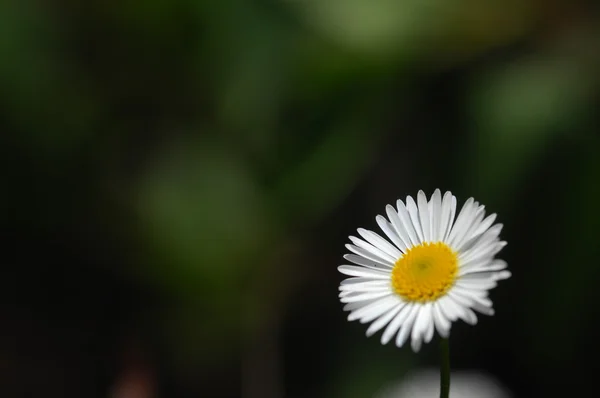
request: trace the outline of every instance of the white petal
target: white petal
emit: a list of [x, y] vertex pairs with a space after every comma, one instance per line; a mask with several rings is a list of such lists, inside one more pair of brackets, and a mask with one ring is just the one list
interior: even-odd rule
[[418, 237], [418, 243], [424, 243], [424, 237], [420, 223], [419, 213], [418, 208], [415, 202], [411, 196], [407, 196], [406, 201], [406, 208], [410, 216], [410, 220], [415, 231]]
[[392, 206], [386, 207], [386, 212], [397, 231], [409, 248], [420, 243], [420, 241], [414, 227], [407, 209], [405, 205], [401, 200], [397, 200], [396, 204], [397, 206], [397, 210], [396, 212]]
[[460, 275], [460, 279], [468, 282], [481, 281], [491, 281], [495, 282], [500, 280], [504, 280], [509, 278], [513, 275], [509, 270], [495, 271], [489, 271], [486, 269], [480, 270], [470, 271], [462, 275]]
[[472, 303], [472, 301], [460, 295], [455, 292], [455, 286], [454, 288], [450, 290], [447, 294], [452, 300], [458, 304], [463, 307], [470, 307]]
[[382, 291], [387, 289], [390, 290], [391, 288], [389, 282], [384, 280], [382, 284], [371, 283], [367, 282], [365, 283], [346, 285], [340, 285], [339, 290], [342, 291], [368, 292]]
[[460, 261], [459, 266], [459, 276], [472, 272], [487, 271], [489, 267], [493, 265], [494, 259], [493, 257], [485, 257], [479, 259], [476, 261], [472, 261], [464, 262]]
[[338, 295], [339, 298], [348, 297], [355, 297], [365, 293], [366, 292], [352, 291], [341, 291]]
[[348, 315], [348, 321], [352, 321], [360, 319], [361, 323], [369, 322], [375, 319], [383, 314], [387, 311], [394, 307], [398, 302], [397, 296], [391, 295], [385, 297], [366, 306], [356, 310], [352, 312]]
[[[349, 321], [353, 321], [358, 319], [362, 317], [370, 312], [374, 309], [376, 310], [386, 304], [391, 297], [392, 296], [388, 296], [388, 297], [373, 299], [367, 304], [359, 307], [353, 310], [348, 314], [347, 319]], [[350, 303], [346, 305], [353, 304], [354, 303]]]
[[503, 224], [497, 224], [490, 228], [484, 233], [471, 239], [463, 244], [458, 250], [463, 252], [463, 256], [468, 256], [470, 252], [476, 252], [483, 247], [487, 246], [499, 240], [499, 236], [501, 231], [503, 227]]
[[404, 253], [407, 251], [407, 247], [402, 239], [395, 230], [393, 225], [385, 219], [385, 217], [378, 215], [376, 217], [376, 221], [381, 229], [392, 242]]
[[446, 295], [438, 300], [439, 308], [443, 315], [450, 321], [456, 321], [458, 318], [458, 310], [455, 309], [456, 304]]
[[491, 279], [471, 280], [460, 279], [456, 282], [455, 286], [460, 286], [467, 289], [476, 290], [491, 290], [497, 286], [497, 282]]
[[[397, 296], [393, 295], [389, 297], [389, 300], [382, 304], [378, 307], [373, 309], [366, 314], [361, 317], [359, 321], [361, 324], [369, 323], [392, 310], [399, 302]], [[381, 300], [386, 300], [386, 298]]]
[[439, 301], [436, 301], [433, 306], [433, 319], [437, 330], [441, 337], [446, 338], [448, 337], [450, 332], [451, 324], [450, 320], [444, 315], [441, 309], [441, 305]]
[[[487, 299], [489, 295], [489, 290], [477, 289], [470, 289], [456, 284], [452, 287], [451, 292], [456, 293], [468, 298], [473, 297], [479, 298], [483, 298]], [[491, 306], [491, 300], [489, 303], [490, 303]]]
[[457, 229], [453, 240], [448, 243], [456, 250], [460, 248], [464, 241], [469, 239], [470, 235], [469, 234], [473, 225], [479, 222], [483, 219], [484, 215], [484, 206], [479, 206], [479, 202], [474, 202], [469, 211], [470, 212], [465, 213], [464, 221], [460, 229]]
[[494, 214], [491, 214], [482, 221], [482, 222], [474, 233], [474, 236], [478, 236], [478, 235], [482, 234], [489, 229], [494, 222], [497, 216], [496, 213], [492, 213]]
[[470, 304], [469, 305], [471, 308], [477, 304], [488, 308], [492, 306], [492, 303], [490, 299], [486, 297], [483, 297], [475, 291], [470, 290], [460, 286], [454, 286], [452, 290], [455, 294], [464, 298], [468, 300]]
[[459, 275], [476, 272], [487, 271], [497, 271], [505, 269], [507, 267], [507, 263], [505, 261], [488, 256], [488, 257], [479, 258], [475, 261], [470, 261], [460, 264], [459, 269]]
[[419, 335], [418, 337], [414, 338], [411, 339], [411, 347], [413, 351], [413, 352], [417, 353], [419, 352], [423, 342], [423, 336]]
[[442, 227], [442, 201], [441, 192], [438, 188], [433, 193], [430, 203], [432, 209], [431, 214], [431, 240], [435, 242], [442, 240], [442, 235], [441, 231]]
[[384, 281], [379, 280], [375, 280], [371, 278], [361, 277], [352, 277], [344, 279], [340, 283], [340, 285], [350, 285], [368, 282], [373, 282], [384, 283]]
[[477, 208], [469, 225], [465, 230], [463, 235], [459, 237], [458, 234], [454, 245], [457, 251], [463, 250], [463, 248], [471, 242], [473, 238], [475, 238], [474, 232], [482, 222], [485, 216], [485, 207], [482, 205]]
[[371, 336], [384, 327], [390, 322], [407, 303], [403, 301], [399, 301], [391, 310], [384, 314], [372, 323], [366, 331], [366, 334], [369, 338]]
[[411, 311], [402, 326], [399, 333], [396, 336], [396, 340], [395, 342], [397, 347], [402, 347], [410, 335], [412, 329], [421, 306], [418, 304], [413, 304]]
[[344, 290], [339, 292], [338, 297], [340, 298], [347, 297], [360, 294], [375, 293], [391, 293], [392, 291], [391, 289], [387, 287], [382, 287], [384, 288], [361, 289], [353, 290]]
[[489, 259], [485, 259], [477, 262], [471, 262], [461, 267], [459, 271], [459, 275], [463, 274], [479, 272], [484, 271], [498, 271], [503, 270], [507, 267], [507, 263], [503, 260], [499, 259], [495, 259], [490, 261]]
[[384, 252], [396, 260], [402, 256], [402, 252], [401, 252], [395, 247], [386, 240], [374, 232], [361, 228], [356, 231], [368, 242], [375, 247]]
[[338, 297], [345, 297], [356, 296], [360, 294], [361, 294], [361, 292], [347, 291], [343, 291], [338, 294]]
[[392, 294], [391, 292], [387, 291], [383, 292], [375, 292], [363, 293], [356, 295], [341, 297], [340, 300], [343, 303], [348, 303], [366, 300], [374, 299], [378, 298], [382, 298]]
[[345, 247], [350, 251], [360, 256], [370, 260], [384, 267], [389, 268], [393, 267], [393, 263], [389, 261], [383, 259], [362, 248], [350, 244], [346, 244]]
[[365, 250], [374, 255], [385, 262], [385, 263], [394, 264], [397, 258], [391, 256], [381, 249], [357, 237], [349, 236], [349, 240], [350, 239], [354, 245]]
[[468, 318], [464, 319], [467, 324], [473, 325], [477, 324], [478, 320], [477, 315], [469, 308], [464, 308], [466, 315], [466, 317]]
[[343, 274], [350, 276], [367, 277], [375, 279], [390, 279], [390, 273], [383, 271], [375, 270], [363, 267], [347, 265], [342, 265], [338, 267], [338, 271]]
[[412, 330], [411, 336], [412, 340], [421, 339], [428, 327], [428, 323], [432, 322], [431, 315], [432, 305], [431, 301], [421, 306], [419, 313]]
[[340, 283], [339, 290], [348, 290], [365, 288], [372, 287], [390, 287], [390, 281], [386, 280], [365, 278], [361, 277], [351, 277], [353, 278], [348, 278], [344, 280]]
[[434, 334], [435, 328], [435, 321], [433, 318], [433, 312], [432, 310], [431, 316], [431, 320], [428, 325], [427, 329], [424, 335], [424, 343], [430, 343], [432, 339]]
[[467, 280], [490, 279], [495, 281], [500, 280], [507, 279], [511, 277], [511, 272], [506, 270], [500, 271], [474, 270], [476, 271], [469, 271], [459, 276], [461, 280]]
[[489, 307], [483, 306], [477, 303], [475, 303], [475, 304], [472, 308], [480, 313], [485, 314], [483, 315], [493, 316], [495, 313], [494, 309], [491, 307]]
[[452, 244], [456, 237], [457, 233], [462, 233], [464, 229], [469, 226], [464, 224], [471, 221], [470, 215], [474, 208], [474, 199], [471, 197], [465, 202], [458, 215], [454, 224], [446, 241], [448, 244]]
[[420, 190], [417, 196], [418, 209], [419, 213], [419, 218], [423, 234], [423, 241], [431, 241], [431, 229], [430, 220], [431, 216], [429, 210], [427, 198], [424, 192]]
[[512, 273], [510, 271], [506, 270], [502, 271], [501, 271], [494, 274], [492, 278], [497, 281], [498, 280], [502, 280], [510, 278], [512, 275]]
[[461, 263], [465, 264], [472, 261], [477, 261], [484, 258], [493, 256], [499, 252], [506, 244], [505, 240], [504, 241], [496, 242], [480, 248], [478, 248], [476, 252], [471, 252], [466, 255], [460, 254], [459, 259]]
[[386, 264], [386, 265], [370, 260], [360, 255], [352, 254], [344, 254], [343, 258], [353, 263], [370, 268], [389, 272], [390, 266]]
[[448, 224], [450, 223], [452, 196], [451, 192], [447, 191], [444, 195], [442, 200], [441, 209], [439, 229], [437, 241], [444, 241], [447, 233], [448, 228]]
[[373, 300], [368, 300], [357, 302], [348, 303], [344, 305], [343, 310], [346, 311], [352, 311], [370, 304], [371, 303], [376, 301], [380, 299], [371, 299]]
[[430, 239], [432, 241], [434, 241], [433, 228], [433, 197], [427, 204], [428, 211], [429, 217], [429, 221]]
[[393, 206], [387, 204], [386, 209], [386, 213], [394, 230], [398, 236], [407, 248], [409, 248], [414, 245], [408, 232], [404, 225], [404, 223], [401, 219], [399, 215], [396, 211]]
[[457, 302], [454, 298], [449, 295], [446, 296], [450, 298], [450, 301], [453, 305], [454, 310], [456, 310], [458, 317], [467, 323], [473, 325], [477, 323], [477, 318], [473, 311]]
[[393, 318], [384, 331], [381, 337], [381, 343], [384, 345], [388, 343], [397, 332], [407, 318], [412, 312], [414, 305], [413, 303], [408, 303], [402, 307], [398, 314]]
[[446, 229], [446, 233], [444, 236], [444, 242], [448, 242], [449, 238], [454, 226], [455, 214], [456, 216], [457, 201], [456, 197], [453, 195], [451, 195], [450, 204], [450, 215], [448, 220], [448, 224]]

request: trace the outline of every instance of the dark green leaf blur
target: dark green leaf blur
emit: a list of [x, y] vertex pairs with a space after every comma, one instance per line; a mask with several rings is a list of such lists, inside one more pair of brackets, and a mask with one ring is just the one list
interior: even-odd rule
[[437, 338], [415, 355], [408, 347], [380, 346], [379, 335], [365, 338], [366, 325], [348, 322], [337, 297], [344, 244], [357, 228], [377, 229], [374, 216], [384, 213], [385, 205], [418, 191], [451, 190], [462, 204], [471, 195], [499, 216], [507, 246], [501, 253], [513, 275], [490, 293], [497, 315], [480, 317], [475, 328], [459, 321], [452, 328], [451, 355], [453, 369], [477, 370], [492, 375], [517, 397], [579, 396], [597, 383], [596, 371], [585, 363], [600, 354], [597, 335], [600, 270], [600, 14], [595, 2], [548, 0], [369, 0], [150, 0], [144, 1], [0, 0], [0, 125], [2, 273], [0, 280], [0, 397], [221, 398], [369, 398], [413, 370], [438, 366]]

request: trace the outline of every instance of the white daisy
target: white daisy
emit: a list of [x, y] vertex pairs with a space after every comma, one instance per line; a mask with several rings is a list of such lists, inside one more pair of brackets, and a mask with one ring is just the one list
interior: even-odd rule
[[362, 323], [371, 323], [366, 333], [368, 337], [382, 329], [381, 343], [386, 344], [395, 337], [395, 344], [400, 348], [410, 337], [412, 350], [418, 352], [423, 342], [430, 342], [436, 329], [441, 337], [448, 337], [452, 322], [461, 319], [473, 325], [478, 321], [474, 310], [485, 315], [493, 315], [492, 303], [488, 297], [488, 291], [496, 286], [498, 280], [509, 278], [511, 274], [506, 270], [507, 262], [493, 258], [507, 243], [498, 239], [503, 225], [494, 224], [496, 213], [485, 217], [484, 206], [470, 198], [466, 201], [455, 220], [457, 200], [449, 191], [442, 196], [438, 188], [428, 202], [423, 190], [418, 192], [416, 204], [411, 196], [406, 197], [406, 204], [398, 199], [396, 208], [390, 205], [386, 206], [387, 218], [377, 215], [376, 221], [389, 240], [371, 231], [359, 228], [358, 233], [363, 239], [350, 236], [351, 243], [345, 246], [352, 253], [344, 255], [344, 259], [356, 265], [342, 265], [337, 268], [340, 272], [351, 277], [342, 281], [340, 287], [340, 301], [345, 304], [344, 310], [350, 311], [348, 321], [358, 320]]

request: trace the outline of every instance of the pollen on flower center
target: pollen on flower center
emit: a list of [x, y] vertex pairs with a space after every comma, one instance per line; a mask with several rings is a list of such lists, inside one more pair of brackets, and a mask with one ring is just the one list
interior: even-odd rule
[[455, 282], [458, 269], [458, 263], [457, 254], [444, 243], [440, 242], [432, 243], [427, 242], [414, 247], [397, 260], [391, 274], [392, 285], [396, 293], [406, 300], [420, 302], [434, 301], [445, 294]]

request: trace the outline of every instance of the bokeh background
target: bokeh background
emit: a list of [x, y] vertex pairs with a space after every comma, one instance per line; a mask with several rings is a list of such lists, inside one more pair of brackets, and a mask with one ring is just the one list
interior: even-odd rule
[[505, 225], [503, 236], [509, 243], [500, 255], [509, 262], [513, 277], [492, 292], [497, 316], [481, 318], [476, 328], [459, 322], [452, 329], [452, 368], [479, 371], [492, 375], [517, 397], [577, 396], [598, 382], [593, 362], [599, 354], [597, 331], [600, 267], [600, 159], [599, 155], [600, 29], [595, 1], [517, 0], [259, 0], [36, 1], [0, 0], [0, 127], [2, 266], [0, 281], [0, 397], [111, 397], [115, 398], [190, 397], [296, 398], [307, 397], [369, 398], [415, 369], [437, 366], [437, 343], [428, 345], [417, 355], [364, 336], [365, 326], [347, 321], [337, 297], [344, 244], [357, 227], [376, 229], [375, 217], [386, 205], [417, 191], [452, 190], [462, 202], [473, 195]]

